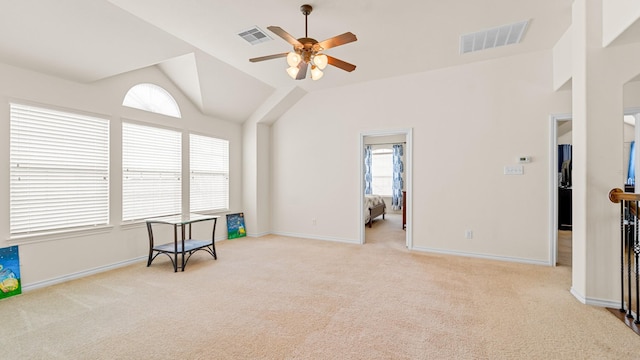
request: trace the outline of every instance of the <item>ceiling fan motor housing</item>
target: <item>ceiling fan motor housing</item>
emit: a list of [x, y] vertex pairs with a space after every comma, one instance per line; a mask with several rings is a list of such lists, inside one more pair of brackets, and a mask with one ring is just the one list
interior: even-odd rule
[[294, 51], [300, 55], [305, 62], [310, 62], [312, 57], [316, 55], [319, 51], [324, 50], [318, 45], [318, 41], [312, 38], [299, 38], [298, 40], [302, 46], [298, 45], [294, 47]]

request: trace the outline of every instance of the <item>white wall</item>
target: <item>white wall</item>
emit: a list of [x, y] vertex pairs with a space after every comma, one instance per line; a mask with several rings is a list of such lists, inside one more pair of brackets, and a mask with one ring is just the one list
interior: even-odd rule
[[603, 0], [602, 3], [603, 38], [602, 42], [604, 46], [608, 46], [610, 44], [627, 29], [640, 19], [640, 3], [635, 0]]
[[[230, 211], [240, 210], [242, 204], [241, 153], [242, 134], [240, 125], [202, 115], [159, 70], [153, 67], [90, 84], [80, 84], [0, 64], [0, 167], [8, 174], [9, 164], [9, 102], [21, 102], [71, 111], [85, 112], [108, 118], [111, 122], [110, 197], [110, 218], [112, 227], [101, 233], [64, 234], [56, 237], [44, 237], [35, 239], [9, 240], [9, 176], [0, 177], [0, 247], [19, 245], [22, 281], [25, 289], [38, 286], [52, 280], [72, 277], [98, 269], [120, 264], [146, 256], [148, 249], [148, 239], [144, 224], [121, 226], [121, 123], [122, 119], [130, 119], [226, 139], [230, 141]], [[120, 106], [123, 98], [129, 87], [141, 82], [152, 82], [165, 88], [175, 97], [182, 111], [182, 120]], [[226, 224], [222, 215], [216, 231], [216, 239], [226, 239]], [[203, 236], [210, 236], [210, 223], [206, 227], [194, 229]], [[188, 203], [188, 194], [183, 199], [183, 203]], [[143, 272], [145, 263], [138, 263]]]
[[572, 30], [570, 27], [557, 42], [553, 49], [553, 87], [555, 91], [561, 88], [570, 81], [572, 74], [572, 56], [571, 52], [572, 46]]
[[[273, 153], [272, 182], [273, 193], [272, 230], [277, 233], [294, 234], [310, 237], [357, 242], [359, 232], [359, 134], [364, 131], [404, 128], [413, 128], [413, 220], [413, 244], [416, 249], [483, 255], [541, 263], [549, 262], [548, 213], [548, 114], [570, 112], [570, 92], [552, 92], [552, 51], [535, 53], [378, 81], [309, 94], [272, 126]], [[525, 165], [524, 176], [504, 176], [502, 167], [515, 164], [517, 156], [531, 155], [534, 161]], [[463, 238], [467, 229], [474, 231], [474, 239]], [[317, 218], [317, 225], [312, 225], [311, 218]], [[332, 104], [325, 107], [316, 104]]]

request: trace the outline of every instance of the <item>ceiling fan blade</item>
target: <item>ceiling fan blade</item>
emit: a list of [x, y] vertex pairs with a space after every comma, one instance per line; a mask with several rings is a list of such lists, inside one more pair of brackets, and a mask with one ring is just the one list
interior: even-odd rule
[[279, 36], [289, 43], [295, 47], [296, 46], [303, 46], [299, 41], [287, 32], [281, 28], [277, 26], [268, 26], [267, 29]]
[[325, 40], [318, 43], [319, 46], [324, 49], [328, 49], [349, 43], [357, 40], [356, 35], [350, 32], [345, 33]]
[[332, 65], [348, 72], [352, 72], [356, 69], [356, 65], [351, 64], [344, 61], [325, 54], [327, 56], [328, 60], [328, 64]]
[[276, 54], [265, 56], [253, 58], [249, 59], [250, 62], [257, 62], [274, 59], [277, 58], [286, 57], [287, 55], [287, 53], [283, 53], [279, 54]]
[[305, 78], [306, 76], [308, 65], [308, 63], [301, 61], [298, 66], [299, 70], [297, 76], [296, 75], [296, 80], [300, 80]]

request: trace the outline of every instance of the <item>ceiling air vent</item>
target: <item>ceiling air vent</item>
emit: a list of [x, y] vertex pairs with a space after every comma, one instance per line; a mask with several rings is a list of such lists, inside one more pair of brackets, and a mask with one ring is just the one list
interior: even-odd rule
[[253, 45], [267, 41], [271, 40], [273, 39], [262, 30], [256, 26], [242, 31], [238, 35]]
[[467, 34], [460, 36], [460, 53], [463, 54], [476, 51], [519, 43], [527, 27], [529, 20], [506, 25]]

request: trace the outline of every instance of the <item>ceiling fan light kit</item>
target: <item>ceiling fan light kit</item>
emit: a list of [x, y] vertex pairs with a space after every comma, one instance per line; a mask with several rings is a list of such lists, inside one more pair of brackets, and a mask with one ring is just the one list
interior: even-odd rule
[[279, 27], [275, 26], [270, 26], [266, 28], [282, 38], [293, 46], [293, 51], [285, 53], [271, 55], [250, 59], [251, 62], [256, 62], [278, 58], [285, 57], [289, 66], [286, 70], [290, 77], [297, 80], [305, 79], [308, 68], [311, 64], [311, 77], [314, 81], [323, 77], [323, 71], [328, 64], [349, 72], [355, 70], [356, 66], [323, 53], [324, 50], [346, 44], [357, 40], [356, 36], [350, 32], [345, 33], [320, 42], [312, 38], [309, 38], [307, 32], [307, 18], [313, 9], [311, 5], [305, 4], [300, 7], [301, 12], [305, 17], [305, 37], [297, 39]]
[[317, 66], [312, 66], [311, 69], [311, 74], [312, 80], [318, 80], [323, 77], [324, 74], [323, 73]]

